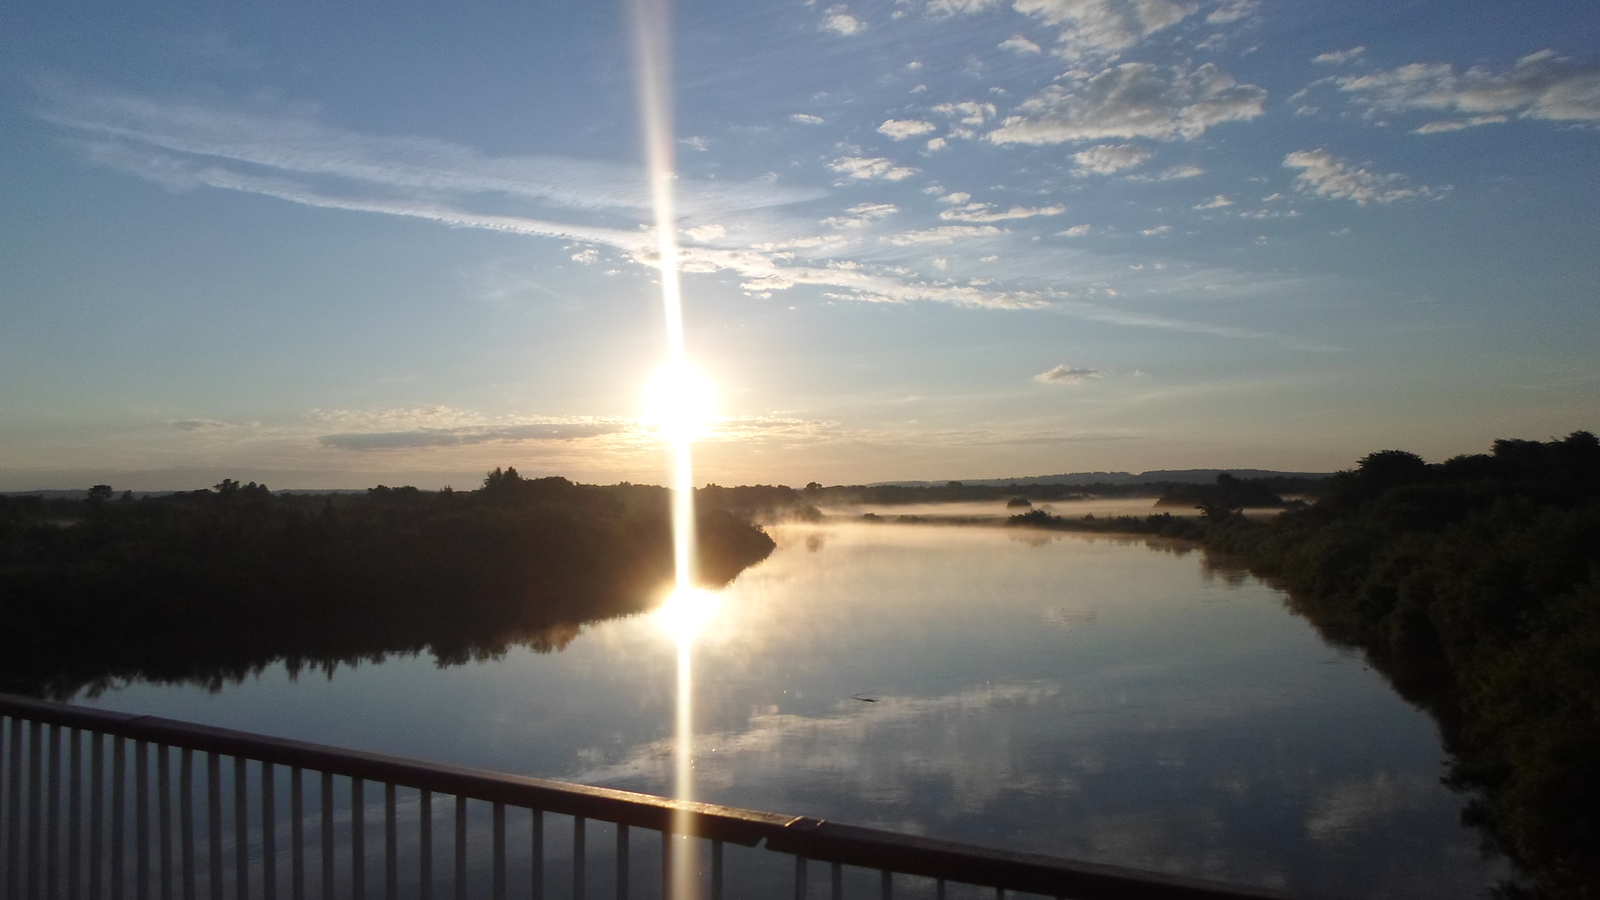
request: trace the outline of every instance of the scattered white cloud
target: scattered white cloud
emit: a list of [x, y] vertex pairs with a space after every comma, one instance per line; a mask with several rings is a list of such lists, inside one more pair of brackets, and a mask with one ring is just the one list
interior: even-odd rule
[[825, 120], [821, 117], [814, 115], [802, 113], [794, 113], [789, 116], [789, 119], [794, 122], [804, 124], [822, 124]]
[[1014, 7], [1018, 12], [1035, 17], [1045, 24], [1064, 26], [1059, 35], [1057, 53], [1070, 60], [1087, 59], [1110, 59], [1133, 47], [1149, 35], [1178, 23], [1190, 13], [1189, 8], [1169, 0], [1016, 0]]
[[1169, 225], [1161, 225], [1148, 229], [1142, 230], [1141, 234], [1147, 236], [1160, 236], [1171, 232], [1173, 228]]
[[1079, 224], [1057, 233], [1058, 236], [1071, 237], [1078, 237], [1086, 235], [1090, 233], [1092, 229], [1091, 224]]
[[926, 8], [929, 15], [937, 17], [946, 17], [963, 14], [972, 14], [985, 11], [999, 6], [1003, 0], [929, 0]]
[[1404, 175], [1380, 173], [1336, 159], [1328, 150], [1319, 149], [1310, 151], [1297, 151], [1286, 155], [1283, 166], [1302, 170], [1295, 179], [1297, 189], [1313, 195], [1330, 199], [1349, 199], [1361, 205], [1372, 203], [1386, 204], [1402, 200], [1432, 197], [1443, 192], [1439, 189], [1423, 186], [1409, 186]]
[[843, 157], [833, 161], [830, 165], [831, 169], [855, 179], [882, 179], [892, 181], [899, 181], [916, 174], [917, 169], [897, 166], [890, 159], [883, 158]]
[[822, 225], [837, 229], [860, 228], [880, 219], [896, 214], [900, 210], [895, 205], [886, 203], [863, 203], [847, 209], [849, 215], [832, 217], [822, 220]]
[[850, 13], [847, 6], [843, 4], [838, 4], [827, 8], [820, 29], [846, 36], [852, 36], [865, 30], [866, 25]]
[[932, 132], [936, 127], [933, 123], [921, 120], [910, 119], [904, 120], [888, 119], [877, 128], [878, 132], [898, 141]]
[[1205, 173], [1205, 169], [1193, 164], [1183, 164], [1166, 169], [1152, 176], [1140, 175], [1133, 175], [1127, 176], [1128, 180], [1150, 182], [1165, 182], [1196, 177]]
[[1208, 14], [1205, 21], [1211, 24], [1222, 24], [1231, 23], [1247, 17], [1255, 13], [1260, 5], [1260, 0], [1222, 0], [1212, 12]]
[[[1494, 116], [1514, 114], [1517, 118], [1563, 121], [1600, 122], [1600, 65], [1576, 63], [1547, 49], [1521, 58], [1508, 70], [1498, 71], [1479, 66], [1458, 73], [1450, 64], [1416, 64], [1338, 79], [1338, 87], [1374, 113], [1394, 113], [1410, 111], [1453, 112], [1469, 117], [1454, 123], [1459, 128], [1501, 121]], [[1438, 122], [1427, 134], [1453, 129]]]
[[1208, 200], [1192, 207], [1197, 210], [1203, 210], [1220, 208], [1234, 205], [1234, 201], [1224, 195], [1220, 194]]
[[1417, 134], [1429, 134], [1449, 132], [1463, 130], [1484, 125], [1504, 123], [1509, 121], [1509, 117], [1503, 114], [1477, 116], [1462, 120], [1442, 120], [1425, 123], [1413, 131]]
[[1008, 117], [986, 137], [993, 143], [1051, 144], [1112, 138], [1192, 139], [1201, 135], [1207, 128], [1224, 122], [1249, 120], [1262, 115], [1266, 91], [1254, 85], [1241, 85], [1210, 62], [1191, 72], [1144, 63], [1125, 63], [1094, 74], [1072, 74], [1021, 103], [1018, 115]]
[[971, 201], [971, 195], [966, 192], [953, 192], [940, 198], [941, 202], [956, 204], [963, 204]]
[[991, 225], [956, 225], [902, 233], [885, 237], [886, 241], [897, 246], [906, 246], [928, 244], [948, 244], [961, 239], [992, 237], [1005, 233], [1000, 229]]
[[997, 107], [992, 103], [976, 101], [965, 101], [961, 102], [945, 103], [933, 107], [932, 111], [955, 119], [962, 124], [969, 125], [982, 125], [997, 114]]
[[1312, 59], [1312, 63], [1322, 65], [1341, 65], [1361, 57], [1365, 52], [1365, 46], [1358, 46], [1341, 51], [1333, 51], [1320, 54]]
[[1061, 205], [1032, 208], [1014, 206], [1008, 210], [996, 210], [988, 203], [970, 203], [941, 212], [939, 217], [944, 220], [983, 223], [1057, 215], [1065, 211], [1066, 207]]
[[571, 255], [572, 260], [584, 265], [589, 265], [594, 263], [598, 258], [598, 251], [593, 248], [588, 248]]
[[709, 139], [703, 136], [689, 136], [679, 139], [679, 143], [690, 148], [700, 152], [707, 152], [710, 148], [710, 144]]
[[1026, 55], [1040, 54], [1043, 49], [1035, 42], [1022, 35], [1016, 35], [997, 45], [998, 49], [1006, 50], [1016, 53]]
[[708, 242], [726, 236], [726, 227], [713, 223], [686, 229], [684, 233], [692, 240], [702, 243]]
[[948, 140], [943, 137], [937, 137], [929, 140], [926, 145], [927, 151], [931, 153], [942, 149], [948, 145]]
[[1134, 144], [1106, 144], [1092, 147], [1074, 154], [1072, 158], [1076, 167], [1075, 174], [1082, 176], [1091, 174], [1108, 175], [1141, 165], [1152, 155], [1152, 151]]
[[1090, 379], [1095, 379], [1103, 377], [1103, 373], [1097, 369], [1070, 366], [1062, 363], [1047, 371], [1034, 376], [1034, 380], [1045, 384], [1064, 385], [1079, 385]]

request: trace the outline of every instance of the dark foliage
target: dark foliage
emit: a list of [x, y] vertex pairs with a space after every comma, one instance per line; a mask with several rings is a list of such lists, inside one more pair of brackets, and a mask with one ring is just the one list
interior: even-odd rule
[[[224, 481], [214, 489], [135, 500], [97, 489], [82, 502], [0, 497], [0, 690], [61, 698], [128, 678], [220, 684], [282, 659], [294, 670], [429, 649], [442, 664], [497, 654], [513, 643], [556, 646], [575, 633], [574, 623], [642, 611], [672, 577], [668, 492], [657, 487], [577, 485], [561, 478], [524, 479], [513, 470], [495, 470], [475, 493], [377, 487], [362, 495], [276, 496], [261, 485]], [[701, 575], [707, 583], [724, 583], [772, 550], [766, 533], [722, 510], [707, 509], [699, 517]]]

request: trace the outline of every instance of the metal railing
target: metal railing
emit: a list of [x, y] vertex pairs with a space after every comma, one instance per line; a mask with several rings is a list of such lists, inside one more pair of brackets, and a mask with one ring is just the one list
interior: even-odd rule
[[[693, 841], [700, 898], [822, 896], [820, 875], [827, 875], [827, 896], [915, 897], [1006, 896], [1008, 892], [1098, 900], [1259, 900], [1285, 895], [789, 816], [477, 770], [0, 694], [0, 889], [7, 900], [148, 900], [152, 897], [195, 900], [419, 898], [586, 898], [610, 889], [619, 900], [669, 896], [674, 841]], [[635, 881], [635, 872], [654, 861], [660, 876]]]

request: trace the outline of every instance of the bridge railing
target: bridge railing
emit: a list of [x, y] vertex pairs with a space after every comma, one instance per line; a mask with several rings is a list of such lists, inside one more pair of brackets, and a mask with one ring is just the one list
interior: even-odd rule
[[16, 900], [148, 900], [153, 897], [192, 900], [419, 898], [444, 900], [571, 897], [664, 898], [671, 894], [674, 841], [691, 843], [696, 897], [912, 897], [1007, 896], [1007, 892], [1088, 900], [1262, 900], [1283, 895], [1118, 868], [1005, 851], [829, 822], [485, 771], [0, 694], [0, 891]]

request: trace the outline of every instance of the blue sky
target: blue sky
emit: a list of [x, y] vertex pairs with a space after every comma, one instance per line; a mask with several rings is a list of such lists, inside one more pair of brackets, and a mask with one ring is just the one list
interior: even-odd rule
[[[698, 450], [699, 481], [799, 484], [1221, 466], [1330, 471], [1384, 446], [1445, 458], [1508, 436], [1541, 438], [1599, 426], [1600, 12], [1587, 2], [1326, 3], [1218, 0], [683, 2], [674, 12], [676, 166], [689, 352], [718, 385], [722, 421]], [[643, 382], [665, 357], [626, 14], [622, 3], [419, 5], [52, 3], [16, 0], [0, 13], [0, 490], [108, 482], [131, 488], [196, 487], [230, 476], [285, 487], [472, 484], [495, 464], [590, 481], [664, 481], [665, 451], [638, 426]]]

